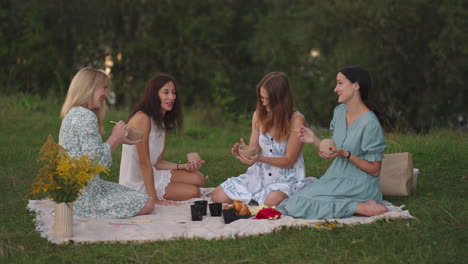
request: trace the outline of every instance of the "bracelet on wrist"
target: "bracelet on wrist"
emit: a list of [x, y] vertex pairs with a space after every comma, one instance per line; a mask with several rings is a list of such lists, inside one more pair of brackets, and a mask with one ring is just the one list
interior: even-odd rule
[[179, 165], [181, 164], [181, 160], [178, 161], [176, 167], [178, 171], [179, 169]]
[[351, 152], [349, 150], [348, 152], [348, 157], [347, 155], [346, 159], [349, 160], [351, 156]]

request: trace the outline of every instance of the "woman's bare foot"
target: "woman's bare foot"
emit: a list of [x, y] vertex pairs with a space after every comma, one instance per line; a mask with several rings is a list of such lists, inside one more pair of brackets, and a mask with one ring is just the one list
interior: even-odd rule
[[148, 197], [148, 199], [144, 206], [143, 207], [139, 212], [137, 215], [144, 215], [151, 214], [153, 211], [155, 206], [154, 205], [154, 200], [150, 197]]
[[382, 214], [388, 211], [387, 207], [383, 205], [378, 204], [375, 200], [370, 200], [363, 203], [359, 203], [356, 212], [358, 214], [368, 216], [373, 216]]

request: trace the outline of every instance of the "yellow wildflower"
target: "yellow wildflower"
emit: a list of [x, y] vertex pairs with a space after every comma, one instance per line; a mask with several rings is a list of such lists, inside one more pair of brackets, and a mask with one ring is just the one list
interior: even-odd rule
[[86, 155], [80, 157], [72, 158], [65, 149], [55, 142], [50, 134], [47, 140], [40, 150], [40, 155], [37, 160], [41, 162], [45, 162], [44, 166], [39, 170], [32, 187], [31, 194], [46, 193], [57, 203], [72, 202], [77, 199], [81, 190], [87, 186], [88, 182], [101, 172], [108, 173], [109, 169], [99, 164], [96, 158], [91, 158]]
[[339, 227], [343, 226], [336, 221], [333, 221], [331, 222], [326, 219], [325, 218], [324, 222], [319, 223], [314, 225], [313, 227], [317, 229], [323, 229], [330, 230], [334, 229], [338, 227]]

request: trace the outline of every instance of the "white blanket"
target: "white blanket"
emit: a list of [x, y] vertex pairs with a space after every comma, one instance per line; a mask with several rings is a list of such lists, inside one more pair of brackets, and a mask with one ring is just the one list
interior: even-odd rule
[[[305, 227], [312, 227], [324, 220], [312, 220], [296, 219], [285, 215], [281, 219], [271, 220], [240, 219], [229, 224], [224, 224], [223, 217], [211, 217], [208, 209], [208, 215], [203, 217], [203, 221], [191, 221], [190, 206], [194, 201], [203, 199], [211, 202], [211, 193], [214, 188], [203, 188], [201, 198], [180, 202], [178, 206], [157, 206], [151, 215], [139, 216], [126, 219], [86, 218], [73, 217], [73, 236], [70, 240], [79, 243], [112, 242], [126, 242], [130, 241], [139, 242], [174, 239], [175, 238], [188, 238], [221, 239], [263, 234], [272, 232], [284, 226]], [[37, 229], [43, 237], [54, 243], [60, 244], [69, 240], [56, 239], [54, 235], [54, 211], [55, 203], [51, 200], [30, 200], [26, 208], [37, 214], [35, 220]], [[354, 216], [336, 221], [343, 224], [367, 224], [383, 219], [396, 219], [401, 218], [405, 219], [414, 218], [407, 210], [403, 210], [404, 205], [397, 207], [388, 202], [383, 202], [389, 210], [387, 213], [374, 217]]]

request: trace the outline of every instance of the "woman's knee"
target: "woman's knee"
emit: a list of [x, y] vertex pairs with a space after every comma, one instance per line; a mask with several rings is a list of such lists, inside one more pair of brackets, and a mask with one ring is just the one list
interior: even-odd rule
[[195, 181], [194, 185], [198, 186], [199, 187], [203, 186], [204, 185], [205, 177], [202, 173], [198, 172], [196, 172], [194, 176], [195, 177]]
[[219, 190], [220, 186], [216, 187], [214, 191], [212, 193], [212, 199], [214, 202], [218, 202], [219, 198], [218, 200], [219, 196]]
[[272, 191], [266, 198], [264, 202], [265, 205], [270, 206], [278, 206], [284, 199], [288, 198], [288, 195], [281, 191]]
[[229, 198], [224, 192], [223, 188], [220, 186], [219, 186], [213, 191], [212, 196], [212, 198], [214, 202], [218, 202], [222, 203], [229, 202], [230, 199]]
[[189, 192], [189, 196], [192, 198], [199, 198], [201, 196], [200, 189], [198, 186], [192, 186], [194, 187], [190, 188]]

